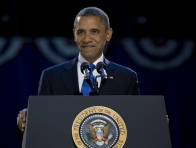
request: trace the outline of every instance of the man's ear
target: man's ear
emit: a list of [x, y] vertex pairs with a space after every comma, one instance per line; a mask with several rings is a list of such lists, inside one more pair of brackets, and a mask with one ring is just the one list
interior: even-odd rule
[[106, 35], [106, 40], [109, 42], [112, 36], [113, 32], [112, 28], [111, 28], [107, 30]]
[[74, 42], [76, 40], [75, 37], [76, 39], [75, 34], [75, 29], [73, 29], [74, 38]]

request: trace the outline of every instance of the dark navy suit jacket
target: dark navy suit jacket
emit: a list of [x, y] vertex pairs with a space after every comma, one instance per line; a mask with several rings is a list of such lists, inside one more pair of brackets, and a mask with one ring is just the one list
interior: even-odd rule
[[[74, 59], [65, 63], [55, 66], [49, 68], [43, 71], [42, 74], [40, 81], [38, 93], [40, 95], [78, 95], [79, 93], [78, 79], [77, 70], [77, 58], [74, 58]], [[105, 58], [105, 63], [108, 69], [107, 72], [108, 78], [106, 82], [101, 88], [99, 92], [99, 95], [139, 95], [139, 86], [137, 77], [136, 72], [126, 67], [124, 67], [109, 61]]]

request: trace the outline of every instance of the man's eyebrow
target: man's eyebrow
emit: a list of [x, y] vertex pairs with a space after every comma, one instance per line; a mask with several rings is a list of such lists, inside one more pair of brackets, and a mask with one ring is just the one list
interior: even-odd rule
[[92, 31], [96, 31], [100, 32], [100, 30], [95, 28], [94, 28], [90, 30]]
[[84, 30], [84, 29], [78, 29], [77, 32], [85, 31]]

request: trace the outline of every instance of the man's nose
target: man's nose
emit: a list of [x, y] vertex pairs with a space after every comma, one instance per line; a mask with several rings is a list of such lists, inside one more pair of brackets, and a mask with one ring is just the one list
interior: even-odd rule
[[92, 41], [92, 38], [90, 33], [86, 33], [83, 40], [85, 43], [88, 43]]

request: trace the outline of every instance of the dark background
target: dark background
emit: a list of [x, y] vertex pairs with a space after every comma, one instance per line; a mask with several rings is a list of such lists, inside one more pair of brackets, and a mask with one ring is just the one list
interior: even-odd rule
[[[16, 118], [19, 111], [27, 106], [28, 96], [33, 95], [37, 95], [37, 88], [42, 70], [50, 66], [57, 64], [59, 62], [54, 62], [44, 54], [37, 41], [41, 37], [47, 40], [49, 45], [55, 52], [55, 47], [52, 41], [53, 37], [61, 37], [73, 45], [73, 22], [78, 12], [84, 7], [93, 6], [99, 7], [107, 13], [110, 19], [111, 27], [114, 31], [112, 39], [105, 53], [107, 59], [128, 67], [136, 71], [139, 79], [141, 95], [162, 95], [165, 97], [166, 109], [170, 119], [170, 130], [171, 140], [173, 148], [196, 148], [196, 88], [195, 84], [196, 82], [195, 29], [196, 23], [193, 3], [187, 2], [183, 2], [159, 1], [155, 2], [145, 1], [127, 1], [123, 0], [111, 1], [64, 1], [54, 0], [56, 1], [36, 0], [8, 0], [0, 2], [0, 100], [1, 104], [0, 111], [2, 115], [1, 120], [1, 137], [0, 147], [13, 148], [17, 148], [21, 147], [21, 141], [15, 138], [14, 133], [14, 127], [16, 124]], [[180, 64], [174, 66], [166, 65], [167, 68], [159, 69], [142, 65], [135, 59], [134, 54], [129, 53], [130, 49], [123, 44], [126, 38], [133, 40], [136, 45], [138, 51], [152, 60], [156, 64], [159, 60], [166, 63], [170, 60], [178, 56], [184, 48], [185, 41], [191, 41], [194, 45], [193, 50], [186, 52], [192, 54]], [[167, 44], [171, 40], [175, 41], [177, 45], [174, 53], [166, 57], [158, 57], [155, 55], [150, 55], [142, 48], [140, 40], [147, 37], [156, 47], [161, 47]], [[15, 56], [1, 63], [1, 59], [10, 48], [13, 43], [12, 40], [21, 39], [21, 46]], [[72, 59], [74, 56], [67, 55], [66, 59]], [[5, 45], [1, 46], [1, 41], [5, 41]]]
[[0, 23], [1, 27], [0, 30], [1, 36], [35, 36], [33, 37], [42, 36], [65, 36], [72, 37], [73, 21], [76, 15], [82, 8], [90, 6], [94, 6], [98, 7], [102, 9], [108, 14], [110, 18], [111, 26], [114, 30], [114, 37], [119, 37], [132, 36], [136, 37], [145, 36], [157, 37], [174, 38], [195, 38], [195, 27], [196, 23], [195, 18], [194, 7], [193, 3], [187, 2], [158, 1], [157, 2], [145, 1], [138, 0], [138, 1], [119, 0], [115, 1], [67, 1], [57, 0], [53, 1], [39, 0], [7, 0], [0, 2]]

